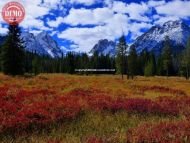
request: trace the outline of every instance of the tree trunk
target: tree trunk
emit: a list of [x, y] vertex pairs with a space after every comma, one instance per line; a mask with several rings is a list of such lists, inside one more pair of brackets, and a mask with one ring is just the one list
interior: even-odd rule
[[189, 78], [189, 70], [187, 64], [186, 66], [186, 80], [190, 79]]
[[129, 78], [129, 74], [127, 74], [127, 78], [129, 81], [130, 76]]

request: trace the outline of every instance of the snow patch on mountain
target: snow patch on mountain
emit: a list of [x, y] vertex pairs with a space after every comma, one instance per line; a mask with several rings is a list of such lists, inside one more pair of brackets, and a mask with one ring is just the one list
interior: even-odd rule
[[190, 27], [187, 25], [182, 21], [178, 20], [179, 21], [169, 21], [165, 23], [161, 26], [155, 26], [153, 27], [141, 36], [136, 39], [133, 45], [136, 47], [138, 53], [142, 52], [143, 50], [152, 51], [157, 54], [160, 54], [161, 50], [162, 50], [164, 41], [166, 36], [170, 36], [169, 37], [171, 41], [171, 45], [176, 49], [172, 49], [176, 51], [181, 51], [185, 48], [187, 41], [190, 36]]
[[102, 39], [104, 40], [99, 40], [99, 41], [93, 48], [90, 52], [90, 53], [94, 53], [97, 52], [100, 56], [101, 54], [106, 55], [115, 56], [116, 52], [116, 46], [115, 42], [111, 41], [106, 40], [108, 39]]
[[26, 50], [30, 52], [36, 53], [40, 55], [45, 55], [49, 56], [53, 58], [57, 57], [61, 57], [64, 51], [60, 48], [58, 46], [56, 41], [52, 39], [52, 37], [46, 32], [42, 32], [35, 36], [34, 35], [34, 34], [27, 32], [25, 32], [21, 34], [21, 38], [23, 39]]

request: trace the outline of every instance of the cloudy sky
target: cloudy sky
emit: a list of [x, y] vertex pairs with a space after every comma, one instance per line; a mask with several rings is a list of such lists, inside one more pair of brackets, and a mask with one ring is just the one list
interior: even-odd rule
[[[38, 34], [39, 32], [46, 31], [57, 41], [59, 46], [63, 48], [71, 49], [76, 51], [87, 52], [101, 39], [117, 40], [120, 36], [124, 33], [128, 42], [131, 43], [136, 37], [140, 35], [154, 25], [161, 24], [167, 21], [171, 20], [175, 20], [182, 19], [189, 24], [190, 12], [190, 1], [186, 0], [171, 0], [173, 1], [157, 0], [15, 0], [23, 4], [25, 8], [26, 12], [26, 16], [24, 20], [20, 25], [24, 31], [30, 31], [31, 33]], [[7, 26], [0, 16], [0, 34], [5, 34], [7, 31]], [[6, 3], [10, 0], [0, 0], [0, 10]]]

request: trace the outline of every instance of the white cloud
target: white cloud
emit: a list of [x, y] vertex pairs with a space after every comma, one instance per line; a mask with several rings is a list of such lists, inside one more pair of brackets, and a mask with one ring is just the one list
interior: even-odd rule
[[76, 9], [72, 8], [70, 11], [68, 16], [64, 18], [64, 22], [68, 24], [75, 25], [79, 25], [79, 24], [83, 25], [90, 24], [94, 24], [94, 21], [93, 14], [92, 10], [88, 9], [80, 8], [82, 9]]
[[97, 0], [70, 0], [70, 3], [75, 4], [81, 4], [89, 6], [99, 1]]
[[112, 8], [114, 12], [123, 13], [127, 13], [127, 4], [123, 2], [119, 1], [114, 1], [112, 5]]
[[43, 16], [49, 13], [50, 9], [51, 8], [44, 7], [42, 6], [40, 0], [22, 0], [23, 6], [25, 7], [26, 15], [28, 15], [34, 18], [42, 17]]
[[114, 12], [122, 13], [124, 14], [128, 14], [130, 18], [131, 19], [141, 21], [146, 21], [144, 22], [150, 21], [148, 17], [144, 15], [149, 9], [148, 5], [144, 3], [139, 3], [141, 4], [135, 3], [133, 3], [127, 4], [123, 2], [119, 1], [115, 1], [113, 2], [113, 6], [112, 8]]
[[74, 26], [79, 25], [87, 25], [92, 24], [97, 25], [107, 23], [105, 22], [113, 16], [113, 11], [110, 9], [106, 7], [104, 8], [97, 8], [93, 10], [89, 9], [82, 8], [80, 9], [76, 9], [72, 8], [69, 13], [69, 15], [65, 17], [63, 22]]
[[105, 39], [114, 40], [119, 37], [123, 34], [123, 32], [127, 35], [129, 31], [128, 26], [128, 18], [126, 15], [120, 14], [115, 14], [111, 17], [113, 18], [108, 19], [106, 25], [102, 25], [96, 26], [92, 28], [81, 28], [77, 27], [73, 28], [69, 28], [62, 32], [58, 34], [59, 39], [60, 38], [69, 40], [79, 47], [77, 50], [79, 51], [86, 52], [84, 51], [89, 52], [96, 43], [101, 39]]
[[165, 0], [161, 0], [157, 1], [155, 0], [152, 0], [148, 1], [148, 6], [151, 7], [156, 7], [162, 5], [164, 5], [166, 3]]
[[113, 5], [113, 1], [115, 0], [104, 0], [104, 4], [109, 7], [112, 7]]
[[[62, 8], [67, 2], [67, 0], [44, 0], [44, 1], [43, 5], [47, 7], [50, 7], [52, 9]], [[39, 1], [40, 1], [41, 0], [39, 0]]]
[[183, 1], [179, 0], [175, 0], [170, 2], [169, 2], [163, 5], [156, 7], [157, 12], [160, 14], [165, 14], [167, 16], [173, 16], [181, 18], [185, 18], [190, 17], [189, 11], [190, 9], [190, 1]]
[[110, 37], [103, 36], [102, 32], [104, 31], [103, 27], [101, 26], [97, 26], [99, 27], [91, 28], [70, 28], [64, 31], [60, 34], [58, 36], [59, 38], [63, 38], [71, 41], [72, 42], [73, 42], [78, 45], [79, 45], [79, 49], [76, 50], [84, 52], [90, 51], [90, 50], [94, 45], [97, 41], [103, 38], [108, 38]]
[[[26, 16], [24, 20], [21, 24], [22, 27], [26, 29], [30, 29], [33, 33], [37, 33], [41, 31], [51, 31], [53, 28], [57, 30], [61, 23], [65, 23], [73, 28], [69, 27], [63, 31], [52, 31], [51, 34], [52, 36], [58, 33], [58, 37], [64, 39], [72, 41], [74, 45], [70, 45], [80, 51], [88, 51], [101, 39], [105, 39], [114, 40], [120, 37], [124, 31], [126, 36], [131, 30], [132, 34], [132, 39], [134, 39], [142, 34], [141, 29], [148, 28], [155, 24], [162, 24], [170, 20], [184, 19], [190, 17], [189, 11], [190, 7], [190, 1], [175, 0], [173, 1], [167, 2], [164, 0], [151, 0], [147, 2], [136, 3], [134, 2], [129, 3], [123, 1], [117, 0], [102, 0], [104, 1], [96, 0], [43, 0], [43, 4], [41, 0], [16, 0], [24, 5], [26, 12]], [[58, 14], [54, 13], [50, 17], [55, 16], [55, 20], [48, 19], [47, 24], [52, 28], [46, 27], [42, 18], [46, 15], [50, 15], [51, 9], [55, 10], [59, 10], [61, 12]], [[96, 3], [102, 3], [103, 7], [99, 8], [95, 8], [91, 9], [86, 7]], [[0, 0], [0, 9], [2, 9], [3, 5], [8, 2], [13, 0]], [[6, 28], [0, 25], [0, 29], [1, 33], [6, 33]], [[74, 8], [78, 4], [83, 4], [79, 9]], [[65, 9], [69, 10], [69, 14], [65, 16]], [[94, 27], [88, 29], [87, 25], [93, 25]], [[0, 20], [0, 24], [4, 23], [1, 16]], [[152, 13], [155, 8], [157, 13]], [[137, 21], [139, 22], [130, 22], [133, 20]], [[148, 18], [147, 15], [152, 15]]]
[[3, 27], [1, 23], [0, 26], [0, 35], [6, 35], [8, 31], [7, 27]]

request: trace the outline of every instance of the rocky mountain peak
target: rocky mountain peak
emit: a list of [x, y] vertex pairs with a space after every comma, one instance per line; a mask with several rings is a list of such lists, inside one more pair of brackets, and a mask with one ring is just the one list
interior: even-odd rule
[[151, 51], [152, 51], [156, 54], [160, 54], [163, 47], [163, 43], [165, 39], [166, 36], [170, 36], [169, 37], [171, 41], [171, 45], [176, 49], [173, 50], [177, 51], [181, 51], [185, 48], [187, 41], [190, 36], [190, 27], [182, 21], [180, 20], [176, 20], [178, 21], [169, 21], [160, 26], [154, 26], [149, 30], [145, 33], [137, 38], [134, 43], [133, 45], [136, 47], [138, 53], [139, 53], [144, 50]]

